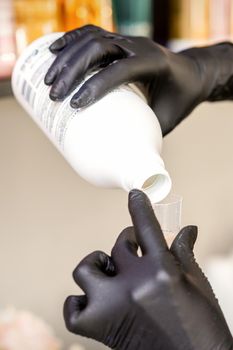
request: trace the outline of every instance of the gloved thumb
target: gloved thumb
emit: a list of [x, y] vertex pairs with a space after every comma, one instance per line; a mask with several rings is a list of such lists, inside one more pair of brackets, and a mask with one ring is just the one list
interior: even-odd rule
[[197, 233], [198, 231], [197, 226], [191, 226], [191, 225], [183, 228], [178, 234], [173, 242], [171, 247], [170, 250], [171, 252], [176, 258], [180, 263], [185, 272], [191, 271], [190, 270], [190, 269], [195, 262], [193, 250], [197, 237]]
[[191, 278], [192, 282], [195, 283], [196, 287], [208, 298], [212, 301], [214, 298], [214, 303], [217, 307], [219, 312], [221, 312], [221, 309], [218, 304], [211, 286], [207, 278], [198, 264], [195, 259], [193, 250], [197, 237], [197, 226], [187, 226], [182, 229], [177, 236], [173, 242], [170, 250], [173, 255], [179, 263], [185, 274]]

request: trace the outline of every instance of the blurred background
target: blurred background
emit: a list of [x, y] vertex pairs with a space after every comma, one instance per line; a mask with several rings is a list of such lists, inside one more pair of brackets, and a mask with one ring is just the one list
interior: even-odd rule
[[[131, 224], [127, 209], [127, 194], [120, 190], [105, 190], [88, 184], [76, 174], [13, 98], [10, 85], [10, 76], [17, 57], [30, 42], [45, 34], [56, 31], [66, 31], [90, 23], [101, 26], [110, 31], [116, 31], [124, 34], [147, 36], [175, 51], [195, 45], [203, 45], [233, 39], [233, 0], [37, 0], [0, 0], [0, 160], [1, 164], [0, 183], [0, 276], [1, 280], [0, 299], [0, 350], [34, 350], [28, 339], [38, 337], [37, 350], [48, 350], [67, 349], [76, 342], [72, 349], [98, 350], [106, 348], [94, 342], [71, 335], [65, 329], [62, 314], [63, 302], [67, 295], [81, 293], [72, 280], [72, 271], [84, 256], [97, 249], [110, 252], [117, 236], [124, 227]], [[233, 137], [232, 102], [212, 103], [206, 103], [201, 105], [174, 131], [164, 139], [163, 158], [173, 181], [173, 191], [183, 196], [182, 225], [195, 224], [199, 226], [199, 239], [195, 249], [198, 260], [211, 280], [232, 331], [233, 325], [233, 207], [231, 199], [233, 195]], [[15, 339], [15, 345], [8, 343], [9, 338]], [[54, 339], [48, 324], [60, 342]]]
[[110, 31], [117, 31], [123, 34], [148, 36], [160, 43], [169, 46], [175, 50], [195, 44], [202, 44], [224, 40], [230, 40], [233, 35], [233, 0], [227, 0], [114, 0], [0, 0], [0, 78], [4, 78], [10, 75], [13, 66], [16, 58], [28, 44], [40, 36], [56, 31], [68, 31], [80, 26], [90, 23], [101, 26]]

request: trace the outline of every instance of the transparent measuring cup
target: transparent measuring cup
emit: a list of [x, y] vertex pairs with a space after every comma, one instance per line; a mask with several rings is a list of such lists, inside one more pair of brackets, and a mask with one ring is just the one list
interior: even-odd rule
[[169, 194], [164, 200], [158, 203], [151, 204], [153, 208], [156, 216], [159, 222], [164, 235], [169, 247], [171, 246], [172, 242], [180, 230], [181, 228], [181, 224], [182, 202], [182, 196], [175, 194]]

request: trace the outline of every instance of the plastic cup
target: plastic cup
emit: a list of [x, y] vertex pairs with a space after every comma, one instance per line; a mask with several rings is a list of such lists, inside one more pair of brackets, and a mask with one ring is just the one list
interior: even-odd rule
[[163, 232], [168, 245], [170, 247], [174, 239], [180, 230], [181, 228], [181, 222], [182, 200], [182, 196], [175, 194], [169, 194], [164, 200], [158, 203], [152, 204], [155, 214], [160, 224], [161, 228]]

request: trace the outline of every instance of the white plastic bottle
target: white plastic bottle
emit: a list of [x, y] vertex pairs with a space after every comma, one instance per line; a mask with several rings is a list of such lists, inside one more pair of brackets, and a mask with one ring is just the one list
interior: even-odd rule
[[63, 102], [53, 102], [49, 97], [50, 88], [44, 84], [44, 76], [55, 58], [48, 48], [51, 43], [64, 33], [52, 33], [36, 40], [25, 50], [16, 63], [12, 77], [12, 86], [15, 97], [60, 151], [73, 168], [85, 179], [94, 185], [111, 188], [122, 188], [128, 191], [134, 188], [143, 189], [154, 203], [164, 199], [171, 189], [171, 181], [169, 175], [165, 169], [163, 161], [160, 156], [162, 141], [162, 135], [159, 123], [154, 113], [146, 103], [144, 96], [134, 85], [124, 85], [116, 89], [88, 108], [81, 110], [76, 110], [70, 107], [70, 100], [73, 94], [78, 91], [80, 85]]

